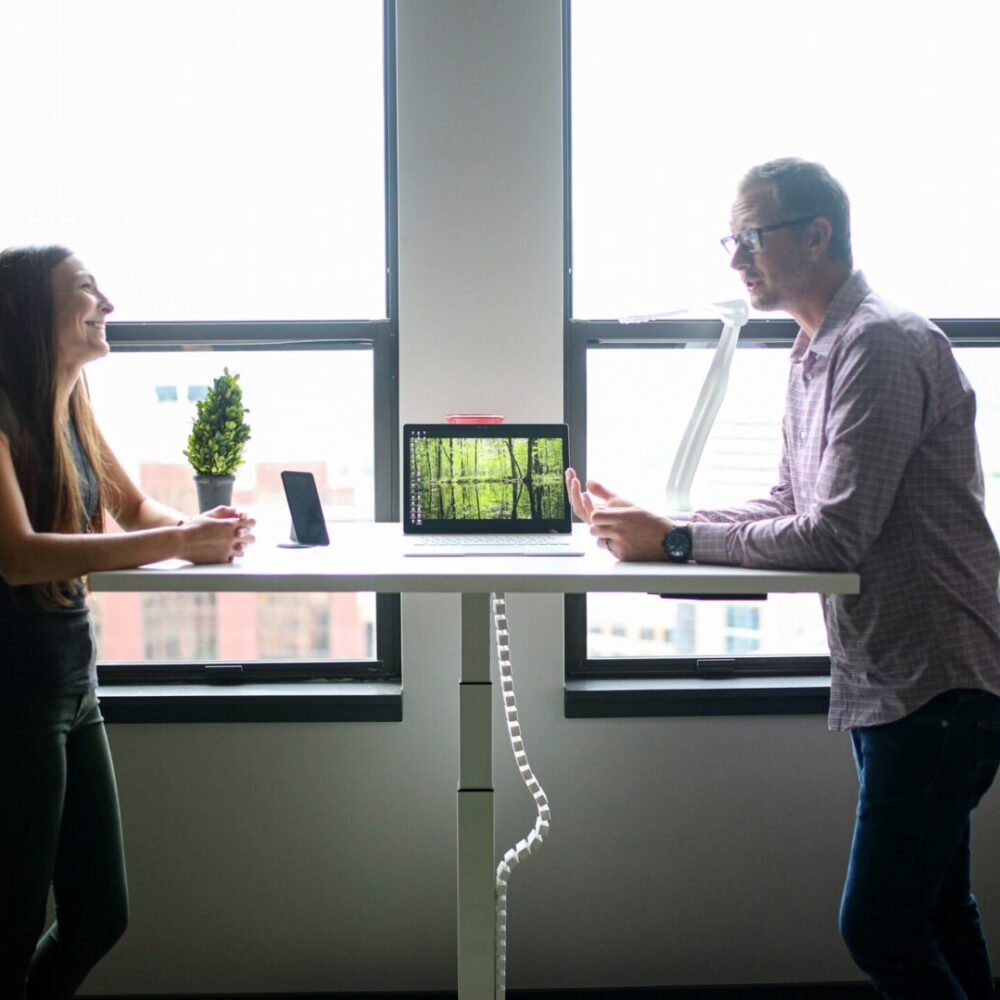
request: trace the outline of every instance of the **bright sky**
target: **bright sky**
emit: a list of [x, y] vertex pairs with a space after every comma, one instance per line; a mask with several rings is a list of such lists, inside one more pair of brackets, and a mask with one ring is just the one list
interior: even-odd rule
[[4, 154], [0, 159], [0, 246], [54, 241], [68, 245], [94, 270], [117, 306], [118, 320], [365, 319], [385, 316], [385, 273], [382, 3], [371, 0], [171, 0], [170, 4], [130, 0], [0, 0], [0, 93], [18, 96], [4, 102]]
[[729, 211], [738, 179], [749, 166], [777, 156], [795, 155], [822, 161], [845, 186], [852, 200], [855, 261], [883, 295], [933, 317], [1000, 317], [1000, 286], [995, 275], [1000, 214], [997, 180], [1000, 131], [995, 125], [997, 41], [1000, 36], [1000, 4], [995, 0], [839, 0], [835, 9], [794, 0], [771, 0], [764, 6], [733, 0], [681, 4], [650, 0], [572, 0], [574, 314], [579, 318], [609, 318], [731, 298], [742, 292], [717, 240], [728, 232]]

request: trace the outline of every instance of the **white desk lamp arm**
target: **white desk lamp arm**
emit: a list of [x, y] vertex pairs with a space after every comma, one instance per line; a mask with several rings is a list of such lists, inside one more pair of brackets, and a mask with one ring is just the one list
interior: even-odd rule
[[722, 321], [723, 327], [718, 346], [676, 453], [667, 482], [666, 495], [667, 507], [670, 512], [687, 512], [691, 510], [690, 489], [708, 437], [726, 393], [729, 370], [740, 331], [749, 318], [749, 308], [744, 300], [732, 300], [686, 309], [649, 315], [623, 318], [620, 322], [625, 323], [647, 322], [687, 314], [693, 311], [703, 311], [711, 313]]

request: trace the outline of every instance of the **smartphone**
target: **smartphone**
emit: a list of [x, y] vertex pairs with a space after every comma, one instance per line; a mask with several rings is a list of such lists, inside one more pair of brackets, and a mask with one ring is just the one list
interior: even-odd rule
[[305, 547], [330, 545], [322, 508], [313, 474], [308, 472], [282, 471], [281, 477], [291, 517], [292, 526], [290, 543], [279, 543], [284, 547]]

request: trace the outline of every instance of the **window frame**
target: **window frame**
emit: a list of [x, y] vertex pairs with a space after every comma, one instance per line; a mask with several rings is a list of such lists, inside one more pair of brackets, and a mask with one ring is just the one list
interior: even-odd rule
[[[595, 717], [758, 714], [822, 714], [829, 709], [829, 656], [764, 656], [588, 657], [587, 595], [564, 596], [565, 710], [567, 717]], [[705, 319], [669, 319], [624, 326], [613, 320], [580, 320], [573, 317], [572, 80], [571, 51], [571, 0], [563, 0], [562, 72], [563, 76], [564, 262], [563, 300], [564, 418], [569, 427], [575, 467], [583, 480], [587, 474], [587, 356], [589, 350], [625, 350], [638, 347], [670, 350], [719, 340], [720, 321]], [[962, 319], [933, 318], [955, 347], [1000, 347], [1000, 318]], [[741, 329], [737, 349], [747, 346], [790, 350], [799, 327], [790, 319], [752, 319]]]
[[[98, 662], [98, 680], [109, 721], [291, 721], [401, 719], [401, 655], [399, 594], [376, 594], [375, 656], [371, 659], [218, 661], [180, 661]], [[108, 322], [107, 339], [112, 352], [226, 351], [365, 350], [373, 351], [374, 465], [375, 521], [399, 520], [398, 265], [398, 224], [396, 52], [395, 2], [383, 0], [384, 160], [385, 182], [385, 315], [384, 319], [307, 321], [192, 321]], [[309, 684], [299, 693], [268, 696], [267, 685]], [[224, 695], [210, 685], [247, 685]], [[150, 687], [174, 686], [149, 698]], [[361, 693], [355, 682], [371, 682], [371, 687]]]

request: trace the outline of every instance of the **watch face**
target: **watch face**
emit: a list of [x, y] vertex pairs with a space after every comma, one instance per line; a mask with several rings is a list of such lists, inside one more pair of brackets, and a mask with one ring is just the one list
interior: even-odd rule
[[669, 532], [664, 540], [663, 547], [669, 558], [678, 561], [685, 561], [689, 557], [691, 549], [691, 539], [688, 533], [682, 529], [678, 528]]

